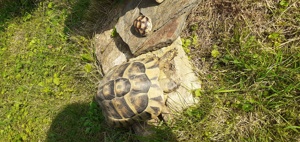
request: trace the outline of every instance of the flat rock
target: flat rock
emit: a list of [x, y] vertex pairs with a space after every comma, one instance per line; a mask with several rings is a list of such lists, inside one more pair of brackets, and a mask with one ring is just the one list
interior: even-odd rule
[[166, 52], [175, 48], [178, 52], [177, 56], [174, 59], [174, 64], [175, 70], [167, 73], [170, 75], [170, 78], [175, 79], [180, 85], [178, 89], [174, 92], [168, 93], [167, 106], [174, 112], [181, 112], [185, 109], [192, 105], [193, 105], [199, 101], [194, 97], [193, 96], [192, 91], [201, 88], [201, 83], [197, 76], [195, 74], [192, 68], [192, 66], [189, 60], [182, 47], [182, 43], [180, 37], [178, 37], [170, 46], [162, 48], [158, 50], [144, 54], [141, 55], [135, 58], [129, 60], [133, 60], [141, 58], [145, 58], [148, 56], [155, 55], [159, 57], [163, 56]]
[[111, 37], [111, 33], [113, 32], [113, 29], [111, 29], [99, 34], [95, 35], [94, 41], [95, 51], [95, 52], [97, 59], [100, 63], [103, 73], [105, 74], [114, 66], [119, 65], [127, 61], [128, 59], [132, 57], [132, 55], [129, 49], [128, 45], [125, 44], [119, 36], [113, 37]]
[[168, 95], [167, 106], [172, 110], [177, 112], [181, 112], [181, 111], [198, 102], [198, 101], [195, 97], [194, 99], [192, 92], [197, 89], [201, 89], [201, 83], [199, 79], [194, 72], [192, 68], [193, 68], [190, 61], [189, 60], [182, 47], [182, 43], [179, 37], [171, 46], [170, 48], [172, 48], [172, 46], [178, 50], [178, 55], [174, 58], [175, 68], [176, 71], [174, 75], [173, 73], [174, 78], [178, 78], [178, 79], [181, 84], [181, 85], [177, 90], [176, 92], [173, 92]]
[[[143, 0], [138, 6], [139, 0], [133, 0], [128, 3], [124, 10], [124, 15], [120, 17], [118, 22], [116, 26], [117, 31], [125, 43], [129, 45], [130, 50], [135, 56], [144, 53], [151, 51], [170, 45], [174, 40], [178, 38], [181, 32], [184, 27], [187, 16], [193, 8], [199, 4], [202, 0], [166, 0], [162, 3], [158, 4], [153, 0]], [[151, 18], [153, 26], [152, 33], [146, 37], [142, 37], [137, 34], [132, 25], [135, 18], [136, 18], [141, 14], [142, 14]]]

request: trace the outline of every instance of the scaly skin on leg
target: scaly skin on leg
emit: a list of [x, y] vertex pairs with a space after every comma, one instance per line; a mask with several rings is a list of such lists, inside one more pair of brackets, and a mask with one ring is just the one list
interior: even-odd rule
[[171, 121], [173, 117], [172, 116], [167, 106], [164, 106], [160, 116], [158, 117], [162, 117], [158, 119], [162, 119], [164, 122], [168, 122]]
[[173, 62], [172, 62], [174, 58], [177, 54], [177, 50], [175, 49], [174, 49], [167, 51], [159, 60], [159, 67], [160, 71], [159, 78], [160, 87], [163, 89], [164, 93], [168, 93], [173, 91], [179, 87], [179, 84], [172, 79], [171, 80], [170, 76], [166, 75], [166, 73], [172, 73], [169, 71], [173, 71], [174, 69], [174, 67], [172, 65]]
[[142, 121], [138, 123], [135, 123], [131, 126], [136, 135], [143, 136], [149, 136], [153, 134], [153, 131], [151, 131], [151, 127], [152, 126], [148, 125], [147, 121]]
[[[169, 79], [163, 71], [160, 72], [159, 80], [160, 86], [164, 92], [164, 97], [165, 101], [166, 101], [168, 97], [167, 93], [171, 92], [175, 90], [179, 87], [179, 84], [175, 82], [175, 81], [170, 78]], [[172, 116], [169, 109], [165, 104], [163, 108], [162, 107], [161, 115], [159, 115], [159, 119], [165, 121], [163, 122], [167, 122], [171, 120], [172, 118]]]
[[173, 91], [176, 90], [179, 86], [179, 84], [175, 82], [175, 81], [170, 78], [167, 77], [163, 71], [160, 72], [159, 80], [160, 86], [164, 92], [164, 93], [168, 93]]

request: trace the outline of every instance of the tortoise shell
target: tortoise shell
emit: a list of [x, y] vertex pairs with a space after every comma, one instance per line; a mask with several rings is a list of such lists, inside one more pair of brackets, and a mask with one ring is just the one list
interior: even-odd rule
[[146, 59], [128, 62], [115, 67], [108, 72], [101, 82], [96, 96], [96, 100], [99, 104], [105, 116], [108, 123], [113, 126], [120, 127], [126, 127], [131, 125], [136, 122], [148, 120], [153, 119], [160, 115], [165, 102], [163, 91], [160, 87], [158, 79], [160, 71], [157, 58], [149, 58], [151, 59]]
[[142, 15], [141, 15], [135, 19], [133, 23], [134, 28], [136, 31], [137, 32], [142, 36], [146, 36], [151, 32], [152, 28], [152, 22], [150, 18], [146, 16]]

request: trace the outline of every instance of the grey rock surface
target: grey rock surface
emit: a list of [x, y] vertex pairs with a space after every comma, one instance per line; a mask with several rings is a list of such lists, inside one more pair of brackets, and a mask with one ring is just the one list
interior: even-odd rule
[[[199, 4], [202, 0], [166, 0], [162, 3], [158, 4], [154, 1], [144, 0], [138, 5], [139, 1], [137, 0], [135, 1], [130, 1], [124, 9], [124, 14], [120, 17], [116, 26], [117, 31], [125, 43], [128, 44], [131, 51], [134, 55], [138, 55], [164, 47], [170, 45], [174, 40], [178, 38], [181, 32], [184, 27], [187, 16], [193, 8]], [[135, 18], [136, 18], [141, 14], [142, 14], [151, 18], [153, 26], [152, 33], [146, 37], [142, 37], [137, 34], [132, 25]]]
[[125, 44], [119, 36], [113, 37], [111, 37], [111, 33], [113, 32], [113, 29], [111, 29], [99, 34], [95, 35], [94, 41], [95, 51], [96, 56], [101, 65], [103, 73], [105, 74], [114, 66], [119, 65], [125, 62], [130, 58], [133, 56], [129, 50], [129, 47]]

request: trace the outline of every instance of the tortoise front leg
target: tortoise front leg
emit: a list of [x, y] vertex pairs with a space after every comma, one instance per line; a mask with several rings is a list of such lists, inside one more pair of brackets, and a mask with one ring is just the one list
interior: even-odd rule
[[164, 93], [168, 93], [173, 91], [177, 89], [179, 86], [179, 84], [172, 79], [166, 76], [164, 72], [162, 71], [161, 70], [159, 80], [160, 86], [164, 92]]

